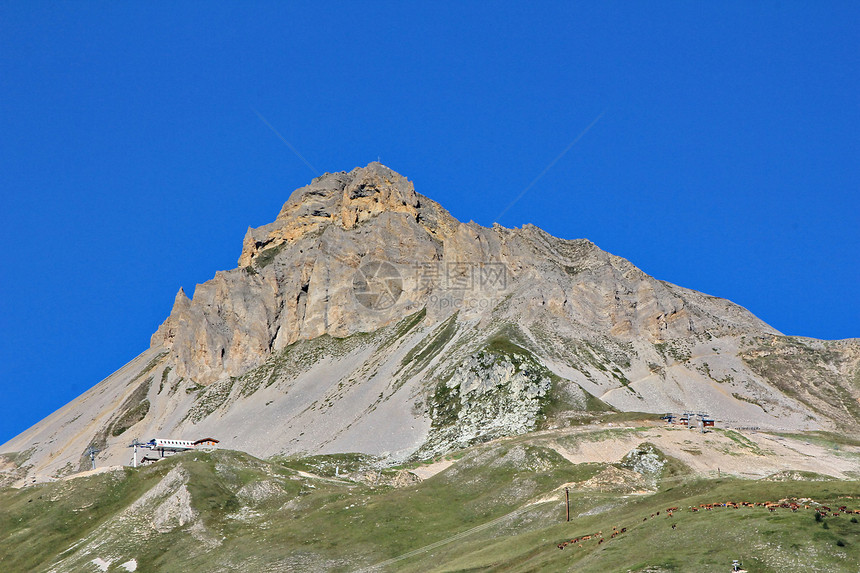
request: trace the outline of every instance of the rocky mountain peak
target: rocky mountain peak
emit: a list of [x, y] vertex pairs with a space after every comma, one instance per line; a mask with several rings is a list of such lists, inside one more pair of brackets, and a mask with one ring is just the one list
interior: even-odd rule
[[384, 212], [405, 213], [415, 220], [419, 219], [420, 196], [415, 192], [414, 185], [406, 178], [378, 162], [373, 162], [365, 167], [353, 169], [349, 172], [327, 173], [313, 180], [311, 184], [294, 191], [273, 223], [255, 229], [249, 228], [244, 241], [239, 263], [240, 268], [249, 266], [260, 252], [287, 242], [293, 242], [301, 237], [322, 231], [326, 226], [333, 225], [348, 230]]
[[363, 168], [355, 168], [351, 172], [327, 173], [313, 180], [311, 184], [294, 191], [278, 215], [277, 220], [281, 220], [305, 216], [332, 216], [340, 213], [339, 222], [347, 229], [354, 227], [356, 223], [386, 210], [404, 212], [416, 215], [416, 209], [419, 203], [413, 184], [403, 176], [378, 162], [374, 162]]
[[624, 259], [606, 253], [587, 240], [564, 241], [528, 223], [518, 230], [459, 222], [434, 201], [417, 193], [409, 180], [377, 162], [348, 172], [328, 173], [293, 192], [272, 223], [247, 230], [238, 269], [220, 272], [211, 280], [197, 286], [191, 301], [180, 291], [169, 317], [152, 337], [151, 346], [170, 351], [176, 374], [206, 386], [226, 376], [239, 376], [293, 343], [326, 335], [341, 338], [361, 332], [375, 332], [423, 308], [429, 325], [443, 321], [456, 311], [460, 321], [526, 323], [541, 320], [570, 325], [572, 335], [580, 336], [583, 328], [629, 341], [643, 338], [656, 343], [692, 333], [769, 328], [747, 312], [655, 280]]
[[655, 279], [633, 265], [583, 239], [565, 240], [528, 224], [519, 229], [459, 222], [435, 202], [415, 192], [412, 182], [379, 163], [350, 171], [326, 174], [292, 193], [274, 222], [247, 232], [239, 266], [196, 286], [191, 300], [180, 288], [169, 316], [152, 337], [150, 348], [83, 396], [9, 443], [0, 451], [29, 453], [28, 466], [15, 474], [61, 475], [91, 463], [85, 452], [92, 444], [115, 462], [128, 454], [129, 436], [219, 436], [229, 446], [257, 455], [360, 452], [395, 459], [432, 457], [477, 442], [598, 415], [608, 410], [659, 412], [703, 411], [734, 424], [786, 430], [855, 427], [860, 417], [857, 382], [860, 378], [860, 351], [856, 342], [830, 343], [785, 337], [734, 303]]

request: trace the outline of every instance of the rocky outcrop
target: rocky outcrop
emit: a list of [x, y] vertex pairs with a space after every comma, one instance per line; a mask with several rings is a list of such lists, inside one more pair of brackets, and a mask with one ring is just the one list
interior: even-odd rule
[[421, 454], [428, 457], [501, 436], [518, 435], [535, 429], [552, 384], [550, 373], [524, 351], [509, 354], [491, 351], [482, 351], [468, 357], [445, 383], [439, 384], [432, 398], [429, 415], [434, 422]]

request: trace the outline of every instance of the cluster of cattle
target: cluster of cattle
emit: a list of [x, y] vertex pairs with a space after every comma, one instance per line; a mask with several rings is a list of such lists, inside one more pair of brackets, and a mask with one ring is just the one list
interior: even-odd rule
[[[736, 502], [732, 501], [717, 503], [700, 504], [699, 506], [689, 506], [688, 510], [694, 513], [701, 511], [710, 511], [717, 508], [729, 508], [738, 509], [742, 507], [750, 508], [759, 507], [767, 508], [770, 512], [776, 512], [779, 508], [789, 509], [793, 512], [803, 509], [813, 509], [823, 517], [829, 516], [837, 517], [841, 514], [855, 514], [860, 515], [860, 510], [852, 510], [844, 506], [840, 506], [834, 511], [831, 507], [817, 503], [811, 500], [802, 500], [807, 503], [801, 503], [797, 500], [781, 500], [777, 502]], [[582, 543], [597, 539], [597, 546], [608, 540], [602, 536], [604, 532], [600, 531], [595, 534], [582, 536], [557, 544], [558, 549], [562, 550], [568, 546], [584, 547]], [[619, 529], [613, 526], [613, 531], [608, 539], [612, 539], [629, 530], [625, 527]], [[665, 510], [665, 518], [672, 518], [675, 512], [679, 511], [680, 507], [670, 507]], [[643, 518], [643, 523], [649, 519], [660, 516], [661, 512], [657, 511]], [[676, 524], [672, 523], [672, 530], [676, 529]]]
[[793, 513], [801, 509], [813, 509], [823, 517], [829, 516], [838, 517], [841, 513], [848, 514], [856, 514], [860, 515], [860, 510], [851, 510], [844, 506], [839, 506], [835, 512], [831, 507], [812, 502], [802, 504], [795, 500], [782, 500], [778, 502], [730, 502], [710, 504], [702, 504], [697, 507], [691, 506], [689, 509], [693, 512], [697, 512], [703, 509], [709, 511], [715, 508], [724, 507], [738, 509], [741, 507], [763, 507], [767, 509], [772, 513], [781, 508], [790, 509]]
[[[594, 539], [598, 540], [597, 543], [599, 545], [605, 542], [602, 531], [599, 532], [572, 539], [569, 541], [565, 541], [557, 545], [558, 549], [563, 549], [569, 545], [578, 545], [578, 547], [583, 547], [582, 543]], [[620, 530], [613, 526], [613, 531], [608, 538], [612, 539], [628, 531], [626, 527], [621, 528]]]

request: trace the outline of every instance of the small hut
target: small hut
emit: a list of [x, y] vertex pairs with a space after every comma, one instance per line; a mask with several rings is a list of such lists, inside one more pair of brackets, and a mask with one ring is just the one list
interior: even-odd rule
[[219, 442], [220, 441], [214, 438], [208, 437], [197, 440], [193, 442], [194, 447], [203, 450], [212, 449], [216, 448]]

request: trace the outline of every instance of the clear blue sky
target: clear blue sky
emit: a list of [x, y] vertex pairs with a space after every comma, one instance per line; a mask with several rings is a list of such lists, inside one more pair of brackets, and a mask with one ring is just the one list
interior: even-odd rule
[[271, 222], [291, 191], [315, 175], [253, 112], [257, 109], [319, 171], [342, 171], [380, 158], [461, 219], [488, 225], [602, 112], [601, 119], [498, 221], [509, 228], [531, 222], [562, 238], [587, 238], [661, 279], [733, 300], [785, 333], [831, 339], [860, 336], [860, 223], [860, 6], [855, 2], [541, 2], [323, 3], [41, 3], [24, 1], [0, 5], [0, 162], [2, 270], [0, 442], [5, 441], [78, 395], [147, 347], [150, 335], [168, 314], [176, 291], [210, 279], [217, 270], [235, 268], [246, 228]]

